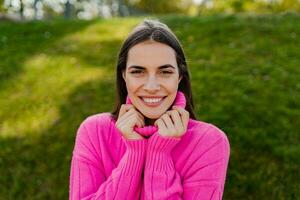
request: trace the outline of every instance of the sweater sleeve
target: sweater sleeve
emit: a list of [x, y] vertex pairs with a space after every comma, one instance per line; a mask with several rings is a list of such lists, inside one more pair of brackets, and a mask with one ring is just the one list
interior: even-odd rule
[[197, 144], [193, 150], [193, 152], [190, 156], [190, 160], [193, 161], [186, 166], [188, 169], [183, 178], [183, 199], [190, 199], [213, 200], [220, 200], [222, 199], [224, 187], [226, 176], [227, 167], [229, 159], [230, 151], [230, 146], [227, 137], [224, 132], [214, 126], [210, 125], [210, 128], [204, 133], [202, 135], [197, 142]]
[[198, 146], [195, 147], [189, 157], [189, 163], [185, 166], [188, 166], [187, 173], [181, 178], [175, 168], [171, 155], [172, 150], [180, 140], [175, 138], [165, 138], [155, 133], [148, 143], [148, 149], [146, 157], [144, 189], [145, 191], [146, 199], [164, 200], [167, 199], [177, 200], [181, 199], [188, 200], [195, 200], [199, 199], [204, 200], [221, 200], [222, 198], [227, 167], [229, 156], [229, 143], [225, 134], [218, 129], [212, 128], [199, 139]]
[[141, 191], [141, 176], [144, 165], [147, 142], [145, 139], [139, 140], [129, 140], [123, 139], [127, 148], [117, 167], [112, 172], [110, 176], [106, 178], [104, 172], [103, 161], [100, 154], [95, 152], [95, 145], [93, 145], [93, 141], [88, 137], [90, 131], [82, 124], [78, 130], [71, 164], [69, 192], [69, 200], [75, 200], [118, 199], [124, 199], [125, 195], [129, 199], [138, 199]]
[[180, 175], [176, 172], [174, 165], [171, 155], [171, 151], [181, 139], [175, 138], [171, 138], [163, 137], [156, 132], [149, 138], [148, 145], [145, 165], [144, 174], [144, 183], [145, 199], [154, 200], [176, 199], [180, 199], [183, 191]]

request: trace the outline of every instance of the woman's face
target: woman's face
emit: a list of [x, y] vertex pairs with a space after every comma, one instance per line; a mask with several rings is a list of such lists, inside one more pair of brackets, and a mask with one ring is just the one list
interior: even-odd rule
[[162, 43], [151, 41], [145, 41], [134, 46], [129, 50], [127, 60], [126, 69], [123, 73], [123, 77], [126, 83], [129, 98], [131, 99], [133, 105], [146, 117], [150, 119], [156, 119], [166, 112], [173, 103], [177, 93], [178, 86], [180, 81], [178, 68], [175, 55], [175, 51], [169, 46]]

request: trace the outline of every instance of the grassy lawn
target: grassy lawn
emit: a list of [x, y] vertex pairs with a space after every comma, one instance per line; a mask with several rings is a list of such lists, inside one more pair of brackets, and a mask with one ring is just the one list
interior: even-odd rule
[[[160, 18], [174, 30], [181, 41], [185, 50], [192, 78], [193, 92], [198, 120], [210, 122], [216, 125], [226, 132], [231, 144], [231, 155], [224, 195], [224, 199], [300, 199], [300, 144], [299, 128], [300, 124], [300, 15], [245, 16], [232, 15], [228, 16], [182, 17], [178, 16]], [[70, 162], [76, 131], [82, 120], [92, 114], [111, 111], [114, 104], [114, 68], [121, 43], [128, 33], [142, 18], [119, 19], [84, 21], [60, 21], [16, 23], [10, 22], [0, 22], [0, 199], [12, 200], [19, 199], [68, 199], [68, 192]]]

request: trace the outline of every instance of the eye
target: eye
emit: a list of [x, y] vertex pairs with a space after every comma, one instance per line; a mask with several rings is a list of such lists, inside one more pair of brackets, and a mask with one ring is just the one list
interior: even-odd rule
[[135, 74], [140, 73], [143, 71], [141, 70], [134, 70], [129, 73]]
[[162, 71], [163, 74], [172, 74], [174, 72], [168, 71]]

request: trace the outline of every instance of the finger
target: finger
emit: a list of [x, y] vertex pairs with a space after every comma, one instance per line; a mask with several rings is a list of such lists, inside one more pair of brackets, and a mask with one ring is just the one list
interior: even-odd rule
[[167, 114], [165, 114], [160, 118], [163, 119], [164, 122], [167, 128], [172, 133], [176, 132], [176, 130], [172, 121], [169, 115], [170, 114], [165, 113]]
[[122, 127], [128, 123], [131, 118], [132, 118], [133, 114], [128, 116], [126, 116], [124, 115], [129, 113], [125, 113], [122, 117], [119, 118], [116, 125], [117, 125], [117, 127], [121, 128]]
[[144, 117], [134, 106], [130, 105], [133, 106], [129, 108], [129, 112], [130, 111], [134, 113], [138, 115], [136, 116], [139, 116], [143, 121], [144, 119]]
[[137, 120], [135, 116], [133, 116], [129, 119], [125, 121], [127, 122], [123, 125], [123, 130], [125, 131], [123, 131], [127, 137], [127, 138], [131, 136], [136, 135], [134, 136], [135, 138], [138, 134], [138, 133], [134, 131], [134, 127], [129, 126], [129, 125], [136, 124], [139, 126], [140, 122], [138, 121]]
[[130, 117], [130, 116], [135, 114], [135, 112], [133, 108], [131, 108], [122, 115], [118, 118], [118, 121], [122, 121], [126, 120], [126, 118]]
[[120, 117], [118, 118], [117, 122], [118, 124], [122, 124], [122, 126], [125, 121], [125, 124], [128, 120], [128, 119], [135, 115], [135, 111], [132, 109], [131, 109], [125, 113]]
[[144, 120], [144, 116], [140, 113], [133, 107], [131, 108], [130, 109], [130, 110], [121, 117], [120, 122], [121, 120], [123, 125], [123, 123], [125, 124], [127, 123], [129, 118], [131, 119], [133, 115], [135, 120], [135, 125], [137, 125], [139, 127], [143, 127], [145, 125]]
[[130, 110], [131, 107], [132, 109], [133, 105], [127, 104], [122, 104], [119, 112], [119, 116], [117, 117], [119, 117], [123, 116], [126, 112]]
[[160, 118], [159, 118], [154, 122], [154, 126], [157, 126], [158, 128], [158, 123], [157, 123]]
[[133, 112], [133, 114], [128, 117], [127, 117], [123, 120], [120, 121], [118, 125], [119, 127], [123, 127], [124, 128], [126, 126], [132, 125], [134, 122], [137, 126], [141, 127], [142, 122], [141, 122], [137, 116], [137, 114], [136, 116]]
[[185, 126], [187, 126], [188, 122], [190, 117], [189, 117], [190, 115], [188, 111], [183, 108], [175, 106], [174, 105], [173, 109], [178, 111], [181, 117], [182, 121]]
[[160, 128], [158, 129], [166, 130], [166, 126], [162, 119], [160, 117], [157, 121], [156, 119], [156, 122], [155, 122], [158, 127]]
[[145, 120], [143, 115], [136, 109], [134, 108], [136, 107], [131, 108], [133, 109], [135, 114], [141, 123], [142, 126], [141, 127], [145, 125], [144, 122]]
[[171, 107], [173, 108], [171, 109], [176, 110], [178, 111], [180, 115], [183, 115], [186, 110], [184, 108], [176, 106]]
[[137, 126], [138, 124], [138, 127], [143, 127], [144, 126], [144, 122], [140, 116], [138, 115], [137, 114], [136, 118], [138, 122]]
[[182, 132], [185, 130], [183, 122], [180, 116], [178, 111], [176, 110], [172, 110], [174, 111], [170, 111], [169, 114], [170, 114], [172, 119], [174, 123], [174, 125], [177, 130], [177, 131]]
[[126, 112], [133, 107], [135, 107], [131, 104], [122, 104], [121, 109]]

